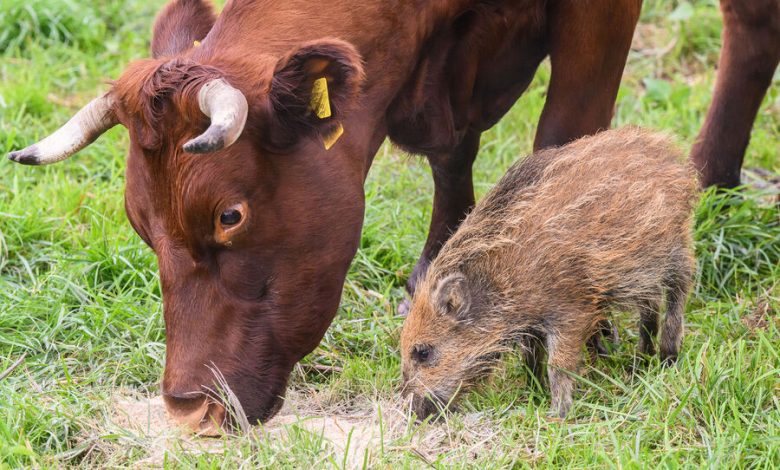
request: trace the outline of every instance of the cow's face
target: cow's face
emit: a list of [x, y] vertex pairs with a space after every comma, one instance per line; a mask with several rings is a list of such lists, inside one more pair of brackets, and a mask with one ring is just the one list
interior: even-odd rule
[[[359, 59], [351, 48], [338, 42], [323, 42], [298, 48], [274, 68], [273, 77], [242, 93], [248, 100], [248, 124], [238, 140], [227, 148], [196, 153], [186, 151], [190, 141], [210, 125], [207, 117], [180, 119], [188, 113], [186, 86], [160, 110], [159, 130], [145, 127], [133, 105], [123, 106], [119, 118], [130, 129], [131, 145], [127, 169], [126, 210], [133, 227], [158, 256], [167, 338], [167, 356], [161, 391], [171, 417], [194, 430], [210, 432], [225, 419], [225, 409], [217, 401], [233, 393], [251, 421], [268, 419], [279, 409], [289, 375], [295, 363], [316, 347], [336, 312], [346, 271], [358, 245], [363, 213], [362, 175], [352, 165], [350, 137], [333, 140], [332, 133], [340, 130], [349, 100], [354, 97], [361, 76]], [[161, 76], [175, 69], [186, 83], [201, 69], [180, 63], [175, 68], [163, 63], [143, 83], [171, 81]], [[330, 117], [319, 116], [312, 108], [322, 98], [311, 92], [327, 82]], [[123, 103], [132, 101], [137, 85], [118, 80], [115, 91]]]
[[197, 429], [209, 425], [214, 412], [222, 413], [221, 407], [213, 406], [207, 415], [209, 389], [216, 389], [215, 374], [222, 374], [251, 419], [267, 419], [278, 409], [292, 365], [317, 346], [338, 305], [344, 276], [357, 246], [363, 212], [361, 181], [339, 166], [339, 160], [315, 159], [304, 151], [283, 155], [263, 154], [243, 138], [229, 149], [208, 155], [181, 154], [173, 180], [139, 150], [129, 155], [127, 174], [126, 209], [133, 226], [157, 254], [163, 295], [167, 342], [167, 357], [162, 389], [167, 407], [175, 418]]
[[[354, 48], [343, 41], [325, 39], [293, 48], [283, 58], [263, 56], [252, 62], [218, 55], [206, 45], [174, 57], [162, 56], [132, 64], [106, 96], [90, 104], [57, 133], [37, 145], [11, 155], [11, 159], [30, 164], [52, 163], [74, 153], [114, 124], [121, 123], [130, 131], [125, 202], [128, 218], [137, 232], [158, 256], [168, 349], [161, 391], [171, 418], [197, 431], [211, 433], [227, 421], [224, 403], [240, 404], [250, 421], [267, 420], [279, 409], [290, 372], [296, 362], [316, 347], [336, 313], [347, 268], [357, 248], [364, 209], [362, 159], [366, 144], [349, 120], [363, 80], [361, 60]], [[255, 68], [230, 67], [233, 63]]]

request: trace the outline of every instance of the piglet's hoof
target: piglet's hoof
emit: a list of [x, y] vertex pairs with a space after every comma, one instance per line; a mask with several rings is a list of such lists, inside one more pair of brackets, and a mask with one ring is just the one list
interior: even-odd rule
[[410, 299], [405, 299], [400, 303], [398, 304], [397, 309], [397, 315], [401, 317], [406, 317], [409, 313], [411, 309], [411, 304], [409, 300]]
[[620, 338], [616, 322], [612, 322], [608, 320], [603, 320], [600, 325], [602, 336], [606, 339], [611, 343], [613, 347], [618, 347], [620, 344]]
[[603, 342], [601, 337], [601, 333], [597, 332], [590, 338], [587, 343], [587, 347], [590, 357], [591, 362], [595, 363], [600, 357], [604, 358], [609, 356], [609, 352]]

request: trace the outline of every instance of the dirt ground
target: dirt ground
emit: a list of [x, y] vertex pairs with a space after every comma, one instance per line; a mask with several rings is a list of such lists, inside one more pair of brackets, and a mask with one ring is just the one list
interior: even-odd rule
[[[327, 441], [333, 460], [352, 468], [360, 468], [364, 462], [371, 462], [383, 446], [386, 452], [406, 451], [413, 452], [424, 462], [435, 460], [438, 454], [451, 450], [454, 445], [467, 450], [469, 455], [486, 451], [497, 437], [494, 427], [479, 412], [463, 416], [463, 425], [454, 430], [446, 423], [428, 424], [418, 427], [410, 422], [407, 408], [400, 402], [366, 400], [361, 403], [351, 403], [349, 407], [322, 406], [318, 397], [291, 392], [279, 414], [263, 426], [255, 426], [249, 432], [254, 433], [262, 439], [290, 440], [291, 434], [302, 430]], [[144, 397], [122, 394], [115, 396], [112, 416], [104, 428], [120, 430], [131, 435], [149, 451], [143, 462], [144, 466], [155, 467], [162, 466], [168, 449], [181, 448], [193, 453], [222, 453], [226, 440], [243, 439], [239, 436], [220, 439], [198, 437], [179, 430], [167, 419], [161, 397]]]

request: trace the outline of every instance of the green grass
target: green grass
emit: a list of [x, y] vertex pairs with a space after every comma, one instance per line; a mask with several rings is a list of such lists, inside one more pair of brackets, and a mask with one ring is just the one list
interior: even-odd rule
[[[780, 459], [780, 210], [750, 190], [720, 194], [707, 193], [698, 209], [696, 234], [699, 269], [695, 293], [688, 306], [684, 350], [677, 367], [663, 369], [656, 361], [635, 370], [636, 329], [628, 318], [620, 318], [622, 342], [612, 357], [583, 368], [571, 420], [562, 423], [545, 419], [549, 395], [530, 383], [518, 359], [510, 357], [488, 386], [464, 400], [463, 412], [450, 416], [445, 426], [407, 426], [365, 458], [369, 466], [419, 468], [427, 461], [439, 467], [537, 466], [606, 467], [778, 467]], [[153, 442], [108, 424], [115, 393], [157, 394], [165, 352], [160, 290], [155, 258], [130, 228], [123, 211], [124, 161], [128, 133], [118, 128], [69, 162], [42, 169], [3, 163], [0, 175], [0, 373], [24, 355], [23, 363], [0, 383], [0, 467], [144, 466]], [[431, 173], [423, 161], [384, 146], [367, 182], [367, 212], [361, 246], [347, 281], [339, 314], [320, 346], [304, 363], [341, 367], [339, 374], [321, 374], [311, 367], [296, 368], [291, 389], [333, 407], [391, 400], [397, 392], [399, 373], [397, 342], [401, 320], [393, 315], [406, 279], [425, 241], [432, 197]], [[0, 153], [24, 146], [53, 130], [119, 73], [128, 61], [145, 55], [153, 16], [163, 1], [0, 0]], [[638, 124], [674, 132], [688, 148], [699, 129], [710, 99], [718, 53], [721, 22], [715, 0], [687, 2], [646, 0], [636, 48], [631, 55], [619, 97], [615, 125]], [[182, 441], [171, 443], [162, 463], [172, 467], [266, 466], [295, 468], [346, 465], [325, 439], [293, 424], [286, 439], [253, 435], [211, 442], [213, 453], [194, 453]], [[550, 71], [546, 64], [524, 97], [498, 126], [485, 135], [476, 168], [476, 188], [483, 195], [513, 161], [530, 150]], [[746, 164], [780, 172], [780, 88], [775, 81], [756, 122]], [[434, 444], [419, 439], [432, 429], [444, 432]]]

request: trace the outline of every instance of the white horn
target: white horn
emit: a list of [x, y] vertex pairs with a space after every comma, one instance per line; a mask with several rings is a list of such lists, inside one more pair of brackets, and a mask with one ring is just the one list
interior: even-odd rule
[[200, 109], [205, 115], [211, 118], [211, 123], [209, 127], [204, 133], [184, 144], [184, 150], [190, 153], [200, 154], [213, 152], [228, 147], [237, 141], [243, 130], [247, 120], [248, 110], [248, 103], [244, 94], [221, 79], [214, 79], [202, 86], [198, 94]]
[[92, 143], [101, 135], [119, 123], [114, 111], [114, 98], [107, 94], [94, 100], [83, 108], [61, 128], [38, 143], [19, 151], [9, 153], [7, 158], [19, 163], [29, 165], [44, 165], [58, 162], [67, 159]]

